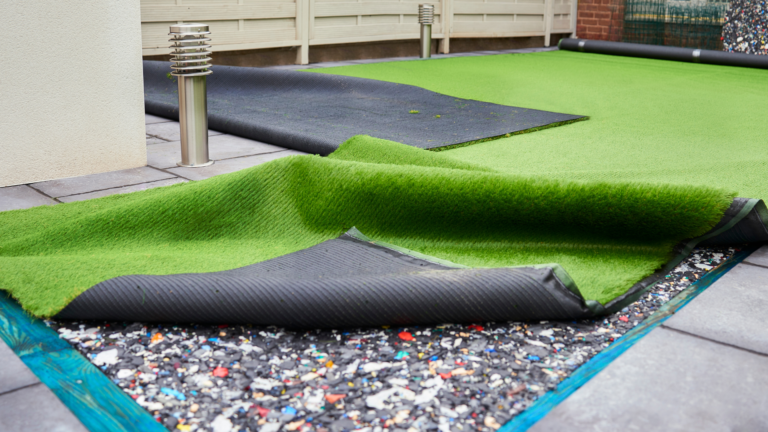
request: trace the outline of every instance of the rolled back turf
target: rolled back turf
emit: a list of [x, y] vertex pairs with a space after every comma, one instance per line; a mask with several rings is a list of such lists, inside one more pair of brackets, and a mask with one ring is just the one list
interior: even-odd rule
[[12, 293], [31, 314], [52, 317], [81, 292], [104, 280], [123, 275], [209, 272], [237, 268], [289, 253], [335, 238], [354, 226], [370, 237], [463, 265], [479, 267], [499, 267], [559, 263], [569, 272], [586, 298], [606, 302], [625, 292], [631, 285], [652, 272], [669, 259], [674, 243], [703, 234], [719, 221], [735, 194], [715, 187], [619, 182], [577, 182], [503, 173], [449, 156], [359, 135], [328, 157], [308, 156], [286, 157], [246, 170], [201, 181], [87, 201], [0, 213], [0, 287]]

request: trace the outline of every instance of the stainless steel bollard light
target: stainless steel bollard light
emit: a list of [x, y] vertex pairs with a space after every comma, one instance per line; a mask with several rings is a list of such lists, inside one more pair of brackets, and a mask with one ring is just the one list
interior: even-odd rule
[[432, 29], [432, 25], [434, 21], [434, 6], [429, 4], [420, 4], [418, 16], [421, 25], [420, 42], [420, 58], [431, 58], [431, 53]]
[[208, 25], [197, 23], [170, 25], [172, 57], [173, 62], [171, 75], [177, 77], [178, 83], [179, 107], [179, 117], [181, 137], [181, 161], [176, 164], [185, 167], [201, 167], [213, 164], [209, 159], [206, 76], [212, 73], [208, 63], [211, 59], [208, 51], [210, 39], [206, 36], [210, 34]]

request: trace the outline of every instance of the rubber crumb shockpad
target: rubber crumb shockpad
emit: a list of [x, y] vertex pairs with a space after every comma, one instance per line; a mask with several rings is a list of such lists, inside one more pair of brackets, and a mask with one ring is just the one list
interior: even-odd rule
[[57, 319], [271, 325], [292, 328], [335, 328], [390, 325], [416, 325], [497, 321], [582, 318], [592, 315], [581, 295], [568, 289], [557, 277], [552, 268], [505, 268], [483, 269], [455, 267], [444, 262], [435, 262], [362, 240], [348, 233], [340, 237], [294, 253], [233, 270], [210, 273], [155, 276], [145, 275], [120, 276], [100, 283], [81, 294], [57, 315]]
[[[454, 145], [584, 118], [579, 116], [495, 104], [452, 97], [418, 87], [375, 80], [316, 73], [227, 66], [212, 66], [213, 73], [207, 77], [209, 127], [215, 130], [313, 154], [328, 155], [354, 135], [367, 135], [426, 149]], [[175, 77], [167, 77], [171, 70], [168, 62], [144, 61], [145, 109], [147, 113], [178, 120], [178, 85]]]

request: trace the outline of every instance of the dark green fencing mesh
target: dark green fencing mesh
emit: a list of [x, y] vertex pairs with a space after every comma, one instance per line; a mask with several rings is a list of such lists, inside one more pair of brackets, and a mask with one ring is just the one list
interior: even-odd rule
[[728, 2], [712, 2], [696, 4], [689, 2], [669, 2], [658, 0], [626, 0], [617, 9], [623, 9], [624, 21], [621, 29], [612, 35], [614, 40], [620, 40], [626, 42], [718, 50], [722, 50], [722, 29]]

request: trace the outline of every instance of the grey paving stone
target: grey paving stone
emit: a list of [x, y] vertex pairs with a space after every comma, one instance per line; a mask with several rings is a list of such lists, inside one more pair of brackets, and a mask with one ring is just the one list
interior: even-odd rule
[[174, 120], [172, 120], [149, 114], [145, 114], [145, 124], [151, 124], [167, 122], [170, 122]]
[[61, 202], [69, 202], [80, 201], [103, 197], [116, 194], [121, 194], [134, 192], [151, 189], [159, 187], [168, 186], [179, 183], [183, 183], [187, 181], [180, 178], [171, 178], [169, 179], [116, 188], [109, 189], [88, 193], [68, 196], [59, 198]]
[[30, 370], [4, 341], [0, 339], [0, 375], [0, 395], [15, 390], [40, 382], [31, 370]]
[[47, 181], [33, 184], [34, 187], [55, 198], [107, 189], [133, 185], [165, 179], [174, 178], [174, 176], [149, 167], [142, 167], [130, 169], [64, 179]]
[[[170, 141], [180, 141], [180, 134], [179, 123], [174, 121], [169, 121], [171, 122], [155, 123], [146, 125], [146, 134]], [[219, 135], [221, 132], [209, 130], [209, 136]]]
[[696, 335], [723, 343], [732, 345], [768, 355], [768, 321], [766, 321], [766, 312], [768, 308], [768, 268], [758, 267], [742, 263], [732, 269], [680, 311], [665, 322], [664, 326]]
[[26, 185], [19, 185], [0, 188], [0, 211], [23, 209], [44, 205], [54, 205], [56, 202]]
[[743, 261], [745, 262], [761, 266], [768, 267], [768, 246], [763, 246], [753, 253], [746, 259]]
[[529, 432], [598, 431], [752, 431], [765, 430], [768, 420], [768, 359], [763, 356], [662, 328], [657, 328], [609, 365], [531, 428]]
[[181, 167], [169, 169], [168, 171], [191, 180], [201, 180], [218, 175], [225, 174], [248, 168], [279, 158], [295, 155], [302, 155], [306, 153], [292, 150], [287, 150], [279, 152], [218, 161], [212, 165], [200, 168], [185, 168]]
[[[209, 138], [209, 155], [212, 160], [219, 160], [252, 155], [282, 151], [287, 149], [257, 141], [234, 136], [232, 135], [223, 134], [214, 136]], [[147, 150], [148, 164], [151, 166], [164, 169], [177, 167], [176, 163], [181, 160], [180, 142], [173, 142], [149, 146]]]
[[12, 392], [0, 395], [0, 432], [89, 432], [82, 424], [62, 402], [43, 383]]

